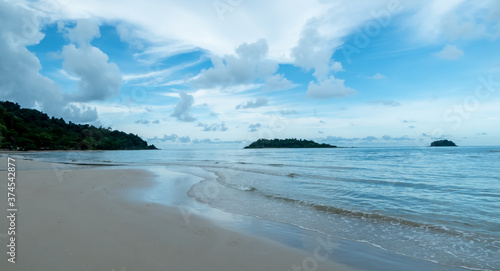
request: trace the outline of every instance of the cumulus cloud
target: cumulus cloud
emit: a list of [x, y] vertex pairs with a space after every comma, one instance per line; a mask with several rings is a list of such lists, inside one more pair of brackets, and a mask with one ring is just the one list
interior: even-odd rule
[[439, 52], [435, 53], [435, 57], [436, 56], [439, 58], [450, 60], [455, 60], [463, 56], [464, 54], [465, 53], [454, 45], [450, 45], [448, 44]]
[[[257, 79], [266, 79], [272, 76], [276, 71], [278, 67], [277, 63], [266, 59], [268, 51], [268, 46], [266, 41], [261, 39], [253, 43], [243, 43], [235, 49], [235, 55], [227, 55], [223, 58], [214, 56], [211, 60], [214, 67], [207, 69], [203, 69], [197, 77], [192, 81], [195, 85], [207, 88], [218, 87], [226, 87], [234, 85], [247, 84], [252, 83]], [[285, 87], [290, 82], [281, 76], [279, 78], [271, 79], [271, 84], [280, 84]]]
[[355, 90], [345, 86], [344, 84], [344, 80], [334, 78], [334, 76], [330, 76], [329, 78], [324, 80], [317, 83], [312, 81], [309, 83], [308, 88], [306, 94], [308, 97], [324, 99], [329, 98], [340, 98], [348, 96], [354, 94]]
[[85, 46], [89, 44], [94, 38], [100, 37], [100, 32], [99, 25], [97, 22], [86, 19], [87, 20], [79, 20], [74, 28], [65, 29], [67, 33], [67, 37], [69, 38], [71, 42], [78, 44], [81, 46]]
[[194, 102], [194, 99], [192, 95], [190, 95], [185, 92], [179, 92], [180, 100], [176, 106], [173, 113], [172, 112], [171, 117], [175, 117], [178, 121], [187, 122], [191, 122], [197, 120], [189, 114], [189, 112]]
[[228, 128], [225, 124], [225, 122], [221, 122], [220, 124], [215, 123], [211, 124], [207, 124], [199, 123], [198, 122], [197, 127], [203, 127], [202, 131], [227, 131], [228, 129]]
[[19, 103], [21, 106], [31, 108], [37, 106], [50, 115], [61, 117], [74, 122], [90, 122], [97, 119], [97, 110], [82, 104], [74, 103], [76, 100], [66, 99], [58, 85], [48, 78], [40, 74], [42, 67], [37, 57], [25, 47], [37, 44], [42, 40], [44, 36], [40, 31], [39, 15], [30, 10], [15, 4], [0, 1], [0, 32], [3, 36], [0, 40], [0, 60], [0, 99], [13, 101]]
[[74, 122], [81, 122], [85, 123], [94, 121], [98, 119], [98, 116], [96, 108], [92, 108], [88, 106], [84, 105], [68, 104], [62, 108], [62, 116]]
[[64, 46], [62, 52], [64, 70], [71, 75], [79, 78], [78, 87], [78, 93], [72, 94], [71, 99], [84, 102], [90, 101], [104, 100], [118, 94], [120, 90], [122, 78], [118, 67], [115, 63], [109, 62], [108, 56], [99, 49], [91, 45], [90, 42], [93, 38], [100, 36], [98, 23], [88, 20], [79, 20], [74, 28], [67, 30], [70, 41], [76, 43]]
[[250, 124], [249, 127], [248, 126], [250, 132], [256, 132], [259, 130], [257, 129], [261, 127], [261, 124], [260, 123], [256, 123], [254, 124]]
[[262, 90], [267, 92], [269, 91], [273, 91], [284, 90], [289, 89], [295, 87], [295, 86], [291, 81], [286, 78], [285, 78], [283, 74], [276, 74], [269, 78], [268, 78]]
[[166, 142], [168, 141], [178, 143], [187, 143], [191, 142], [191, 140], [189, 136], [184, 136], [180, 137], [176, 134], [173, 134], [169, 135], [165, 134], [162, 139], [155, 136], [154, 138], [148, 139], [148, 141], [157, 141]]
[[308, 70], [314, 69], [313, 75], [319, 80], [323, 80], [327, 78], [331, 70], [336, 71], [341, 70], [342, 68], [341, 64], [330, 59], [336, 45], [329, 42], [327, 37], [321, 35], [318, 29], [319, 19], [311, 20], [304, 28], [302, 32], [302, 36], [297, 45], [292, 51], [293, 56], [297, 65]]
[[235, 107], [235, 109], [243, 109], [256, 108], [266, 106], [268, 105], [268, 99], [263, 97], [260, 97], [253, 101], [248, 101], [244, 103], [240, 104]]
[[398, 137], [392, 137], [388, 135], [386, 135], [382, 136], [383, 141], [384, 140], [401, 141], [409, 141], [414, 140], [406, 136]]
[[336, 49], [345, 43], [345, 38], [361, 27], [363, 23], [381, 15], [374, 13], [374, 10], [380, 10], [386, 6], [383, 2], [373, 1], [363, 1], [359, 2], [345, 1], [336, 1], [335, 4], [322, 6], [324, 10], [321, 14], [309, 19], [306, 24], [303, 25], [299, 40], [291, 51], [291, 55], [294, 59], [294, 64], [308, 70], [314, 70], [313, 75], [317, 81], [323, 81], [328, 79], [331, 74], [343, 70], [341, 63], [332, 59], [332, 56]]

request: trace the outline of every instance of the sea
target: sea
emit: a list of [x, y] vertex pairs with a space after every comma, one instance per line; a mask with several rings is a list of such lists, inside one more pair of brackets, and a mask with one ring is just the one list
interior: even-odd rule
[[382, 250], [447, 266], [475, 270], [500, 270], [500, 146], [478, 147], [372, 147], [321, 149], [185, 149], [132, 151], [38, 152], [21, 154], [26, 158], [36, 160], [67, 163], [144, 165], [165, 166], [181, 166], [189, 169], [200, 178], [187, 189], [186, 194], [197, 201], [225, 212], [255, 217], [260, 219], [293, 225], [302, 229], [338, 238], [367, 244]]

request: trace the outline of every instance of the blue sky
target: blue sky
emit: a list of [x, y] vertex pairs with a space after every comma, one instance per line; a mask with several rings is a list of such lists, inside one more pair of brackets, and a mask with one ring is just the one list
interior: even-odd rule
[[164, 148], [190, 148], [203, 144], [240, 146], [259, 138], [303, 138], [345, 146], [424, 146], [438, 138], [448, 138], [460, 145], [500, 145], [500, 3], [494, 0], [406, 1], [246, 1], [242, 0], [188, 1], [88, 1], [77, 3], [65, 0], [51, 1], [0, 1], [0, 28], [2, 35], [0, 46], [0, 99], [14, 101], [25, 107], [40, 109], [49, 114], [79, 123], [89, 123], [138, 134], [149, 142]]

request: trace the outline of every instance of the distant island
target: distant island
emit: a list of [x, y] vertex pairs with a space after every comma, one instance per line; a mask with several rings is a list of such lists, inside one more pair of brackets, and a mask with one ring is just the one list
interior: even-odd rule
[[247, 149], [256, 148], [337, 148], [337, 146], [333, 146], [325, 143], [321, 144], [317, 143], [313, 141], [300, 139], [301, 140], [295, 139], [273, 139], [271, 140], [267, 139], [260, 139], [243, 148]]
[[454, 142], [447, 140], [440, 140], [432, 142], [430, 146], [433, 147], [451, 146], [457, 146]]
[[94, 126], [86, 124], [85, 125], [75, 124], [71, 122], [67, 123], [61, 118], [50, 117], [44, 113], [34, 109], [26, 109], [22, 108], [16, 103], [0, 101], [0, 149], [25, 151], [32, 150], [129, 150], [158, 149], [153, 145], [149, 145], [137, 135], [133, 134], [101, 127], [98, 128]]

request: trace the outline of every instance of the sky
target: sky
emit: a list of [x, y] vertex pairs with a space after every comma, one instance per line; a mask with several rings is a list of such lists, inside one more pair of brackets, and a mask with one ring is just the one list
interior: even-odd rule
[[380, 1], [364, 0], [301, 1], [281, 0], [138, 1], [0, 0], [0, 99], [19, 103], [22, 107], [38, 109], [50, 115], [77, 123], [86, 123], [134, 133], [160, 148], [188, 148], [204, 146], [243, 146], [259, 138], [300, 138], [343, 146], [426, 146], [436, 139], [449, 139], [462, 146], [500, 145], [500, 2], [495, 0], [435, 0], [421, 1], [399, 0]]

